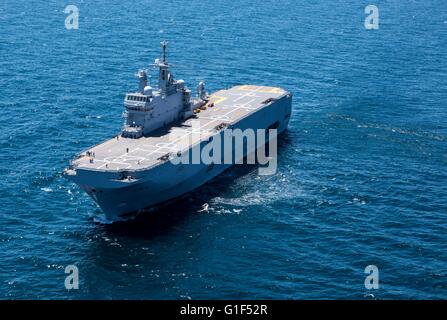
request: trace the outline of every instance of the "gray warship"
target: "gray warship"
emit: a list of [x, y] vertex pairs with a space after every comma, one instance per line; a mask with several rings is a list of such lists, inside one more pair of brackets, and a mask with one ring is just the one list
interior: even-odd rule
[[[78, 154], [64, 171], [63, 175], [77, 184], [100, 206], [108, 221], [126, 220], [152, 208], [156, 208], [193, 190], [204, 184], [221, 173], [232, 165], [227, 163], [176, 164], [169, 160], [195, 148], [203, 148], [215, 135], [221, 135], [225, 128], [254, 129], [276, 129], [278, 134], [287, 128], [291, 113], [292, 94], [282, 88], [252, 85], [239, 85], [210, 94], [206, 91], [204, 81], [199, 82], [194, 98], [183, 80], [174, 80], [166, 55], [167, 41], [161, 42], [162, 54], [152, 65], [158, 72], [158, 86], [154, 89], [148, 82], [148, 73], [144, 68], [138, 71], [139, 88], [136, 92], [127, 93], [124, 100], [124, 124], [121, 132], [111, 139], [91, 147]], [[173, 131], [177, 137], [173, 142], [172, 135]], [[201, 135], [195, 134], [198, 129]]]

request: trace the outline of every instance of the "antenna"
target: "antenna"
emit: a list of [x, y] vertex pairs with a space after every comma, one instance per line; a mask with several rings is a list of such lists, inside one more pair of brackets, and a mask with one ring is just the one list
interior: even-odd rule
[[166, 50], [168, 43], [165, 39], [164, 41], [163, 41], [160, 43], [163, 51], [163, 57], [162, 55], [163, 61], [164, 62], [166, 62]]

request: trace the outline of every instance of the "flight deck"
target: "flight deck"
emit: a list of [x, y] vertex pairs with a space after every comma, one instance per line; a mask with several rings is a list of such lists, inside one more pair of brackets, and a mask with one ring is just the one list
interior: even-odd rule
[[153, 132], [147, 136], [143, 136], [137, 139], [123, 137], [119, 135], [109, 140], [90, 148], [79, 154], [78, 158], [72, 161], [72, 165], [76, 168], [105, 171], [130, 170], [136, 170], [145, 169], [165, 160], [168, 155], [186, 150], [199, 141], [205, 139], [214, 134], [219, 126], [231, 125], [287, 93], [287, 91], [274, 87], [247, 85], [242, 85], [218, 91], [210, 95], [209, 101], [204, 107], [196, 109], [194, 115], [186, 120], [170, 124]]

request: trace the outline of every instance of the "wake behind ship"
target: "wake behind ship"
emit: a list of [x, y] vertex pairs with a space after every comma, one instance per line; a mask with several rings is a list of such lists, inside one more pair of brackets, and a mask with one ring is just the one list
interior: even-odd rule
[[[166, 55], [167, 42], [162, 42], [162, 57], [154, 62], [153, 66], [158, 68], [158, 88], [152, 88], [148, 83], [146, 70], [138, 71], [139, 85], [138, 91], [126, 94], [124, 102], [125, 110], [124, 115], [125, 121], [122, 131], [111, 139], [80, 153], [64, 171], [64, 176], [77, 184], [96, 201], [110, 221], [122, 220], [132, 216], [144, 209], [151, 208], [178, 197], [202, 185], [218, 175], [233, 164], [216, 163], [176, 164], [171, 159], [196, 150], [201, 150], [218, 135], [222, 136], [225, 129], [276, 129], [278, 134], [286, 129], [290, 118], [292, 94], [280, 88], [250, 85], [240, 85], [208, 94], [203, 81], [198, 84], [196, 97], [192, 99], [191, 90], [187, 88], [183, 80], [175, 80], [170, 70]], [[242, 157], [247, 155], [245, 149]]]

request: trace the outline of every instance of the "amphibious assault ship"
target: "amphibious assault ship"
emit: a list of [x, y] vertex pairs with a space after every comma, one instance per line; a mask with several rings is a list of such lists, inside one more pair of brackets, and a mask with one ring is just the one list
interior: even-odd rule
[[[101, 208], [109, 221], [125, 220], [147, 209], [154, 208], [191, 191], [215, 177], [233, 164], [225, 163], [213, 163], [177, 164], [171, 160], [196, 148], [200, 149], [228, 128], [248, 129], [276, 129], [278, 134], [287, 128], [291, 112], [292, 93], [280, 88], [252, 85], [240, 85], [208, 94], [203, 80], [199, 84], [194, 98], [183, 80], [174, 80], [166, 55], [167, 41], [161, 42], [162, 56], [156, 60], [152, 66], [158, 69], [158, 85], [155, 89], [149, 85], [147, 70], [140, 69], [137, 74], [139, 81], [138, 91], [126, 94], [124, 101], [124, 124], [121, 132], [109, 140], [93, 146], [77, 155], [64, 171], [64, 176], [79, 185]], [[171, 138], [174, 132], [176, 139]]]

